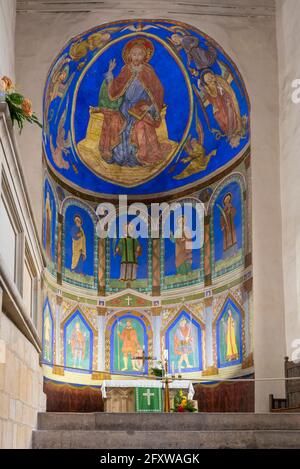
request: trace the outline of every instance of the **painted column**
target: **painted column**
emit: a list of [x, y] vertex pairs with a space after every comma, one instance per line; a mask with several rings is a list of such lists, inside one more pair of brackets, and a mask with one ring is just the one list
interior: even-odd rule
[[98, 241], [98, 295], [105, 295], [105, 273], [106, 263], [105, 248], [105, 244], [106, 240], [103, 238], [99, 238]]
[[62, 300], [62, 296], [58, 295], [56, 297], [56, 306], [55, 327], [55, 332], [54, 330], [55, 336], [55, 348], [54, 365], [61, 365], [60, 358], [61, 345], [60, 342], [60, 332], [61, 314]]
[[203, 376], [207, 376], [217, 374], [218, 370], [214, 364], [213, 343], [213, 312], [212, 308], [213, 298], [212, 296], [204, 299], [205, 311], [205, 327], [206, 325], [205, 334], [205, 368], [203, 371]]
[[98, 330], [98, 351], [97, 370], [101, 372], [101, 371], [105, 371], [105, 324], [106, 308], [100, 307], [97, 308], [98, 316], [97, 324]]
[[157, 296], [161, 295], [160, 294], [160, 238], [156, 239], [153, 239], [152, 242], [153, 249], [152, 260], [153, 264], [152, 273], [152, 295]]
[[160, 342], [161, 326], [161, 307], [153, 307], [152, 310], [152, 317], [153, 339], [153, 356], [156, 360], [155, 359], [154, 363], [161, 360], [161, 346]]
[[57, 241], [57, 282], [60, 286], [62, 283], [62, 242], [63, 222], [63, 217], [61, 213], [58, 213], [58, 220]]
[[246, 190], [244, 193], [244, 202], [245, 218], [244, 225], [245, 239], [245, 269], [252, 264], [252, 255], [251, 251], [252, 247], [252, 222], [251, 215], [252, 217], [251, 198], [252, 197], [251, 190], [251, 172], [250, 157], [249, 153], [245, 159], [246, 177]]
[[211, 255], [210, 234], [210, 215], [206, 215], [204, 218], [204, 280], [205, 286], [207, 286], [211, 285]]
[[253, 361], [252, 347], [251, 338], [252, 334], [251, 333], [252, 328], [251, 313], [251, 307], [252, 285], [252, 278], [250, 278], [244, 282], [243, 287], [243, 305], [245, 313], [245, 349], [246, 355], [244, 359], [247, 363], [243, 364], [248, 367], [253, 365]]

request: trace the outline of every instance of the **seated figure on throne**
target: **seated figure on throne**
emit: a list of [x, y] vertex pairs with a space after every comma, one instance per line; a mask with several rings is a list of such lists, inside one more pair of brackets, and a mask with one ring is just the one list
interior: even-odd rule
[[124, 65], [118, 76], [113, 77], [113, 71], [116, 66], [116, 59], [111, 60], [100, 90], [99, 107], [104, 116], [100, 142], [100, 154], [107, 163], [130, 167], [141, 166], [148, 166], [162, 162], [166, 153], [170, 149], [168, 143], [159, 143], [156, 130], [161, 125], [161, 113], [164, 101], [164, 89], [152, 66], [148, 63], [154, 51], [153, 44], [145, 38], [138, 38], [127, 43], [123, 50]]

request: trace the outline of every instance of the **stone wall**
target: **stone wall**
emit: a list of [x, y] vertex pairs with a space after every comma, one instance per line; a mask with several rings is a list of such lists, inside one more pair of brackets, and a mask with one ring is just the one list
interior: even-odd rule
[[42, 370], [39, 364], [39, 355], [37, 351], [34, 347], [24, 336], [8, 318], [4, 313], [0, 313], [0, 338], [1, 344], [0, 371], [0, 448], [31, 448], [32, 429], [36, 428], [37, 410], [45, 410], [45, 403], [42, 390], [43, 384]]
[[300, 79], [300, 31], [299, 27], [300, 9], [300, 2], [296, 0], [278, 0], [277, 5], [277, 34], [278, 50], [280, 97], [279, 127], [280, 131], [280, 166], [281, 188], [282, 224], [282, 239], [284, 286], [284, 293], [287, 355], [291, 358], [300, 358], [300, 270], [300, 224], [299, 211], [300, 189], [299, 181], [300, 175], [300, 162], [299, 157], [300, 135], [299, 119], [300, 103], [296, 104], [292, 100], [293, 89], [292, 84], [295, 79]]
[[6, 75], [14, 78], [14, 73], [15, 69], [14, 65], [15, 35], [15, 27], [16, 5], [16, 0], [0, 0], [0, 45], [1, 43], [0, 52], [0, 76]]
[[[39, 347], [32, 344], [38, 342], [38, 333], [30, 317], [30, 313], [22, 302], [21, 291], [21, 277], [23, 257], [19, 256], [17, 265], [19, 282], [16, 282], [16, 278], [2, 261], [0, 252], [0, 448], [31, 448], [32, 429], [36, 427], [37, 411], [45, 409], [44, 395], [42, 391], [42, 372], [39, 363]], [[24, 188], [22, 177], [17, 169], [19, 159], [14, 156], [17, 151], [11, 126], [6, 109], [1, 108], [0, 113], [0, 212], [4, 193], [9, 194], [11, 202], [17, 209], [17, 218], [21, 221], [20, 230], [22, 243], [28, 242], [30, 254], [36, 264], [36, 270], [40, 273], [42, 262], [38, 250], [37, 240], [34, 236], [34, 229]], [[16, 4], [15, 0], [0, 0], [0, 76], [5, 75], [14, 78], [15, 62], [15, 20]], [[8, 184], [4, 189], [4, 172], [7, 177]], [[11, 251], [12, 262], [14, 255]], [[2, 233], [2, 240], [6, 233]]]

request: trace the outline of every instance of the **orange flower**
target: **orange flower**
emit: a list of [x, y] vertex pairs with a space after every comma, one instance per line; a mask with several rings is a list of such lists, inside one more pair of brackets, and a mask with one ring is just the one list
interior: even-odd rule
[[13, 88], [13, 84], [12, 80], [8, 77], [7, 76], [3, 76], [1, 79], [1, 88], [4, 92], [11, 91]]
[[22, 104], [22, 108], [23, 112], [26, 117], [31, 117], [33, 113], [32, 108], [32, 104], [30, 100], [26, 98], [26, 99], [23, 100]]

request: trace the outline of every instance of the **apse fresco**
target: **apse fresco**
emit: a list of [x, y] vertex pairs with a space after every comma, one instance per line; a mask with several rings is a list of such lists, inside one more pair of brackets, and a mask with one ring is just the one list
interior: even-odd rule
[[83, 371], [87, 372], [92, 369], [93, 332], [84, 317], [83, 317], [78, 310], [66, 323], [64, 326], [64, 363], [66, 367], [74, 368], [74, 371]]
[[47, 299], [44, 305], [43, 316], [42, 342], [42, 350], [43, 350], [42, 354], [44, 362], [52, 364], [53, 362], [53, 357], [54, 347], [53, 349], [54, 341], [54, 329], [53, 318], [49, 302]]
[[[60, 381], [63, 368], [63, 381], [81, 385], [100, 386], [104, 376], [122, 380], [152, 375], [152, 365], [161, 363], [167, 349], [169, 372], [195, 382], [202, 378], [225, 379], [253, 371], [253, 305], [252, 279], [250, 107], [244, 83], [234, 63], [214, 40], [194, 27], [174, 20], [120, 20], [101, 25], [70, 39], [52, 63], [44, 90], [43, 162], [45, 166], [43, 244], [47, 266], [44, 279], [49, 300], [43, 311], [43, 359], [46, 378]], [[103, 215], [111, 230], [108, 237], [101, 238], [98, 222]], [[127, 196], [128, 214], [120, 199], [119, 195]], [[151, 219], [154, 202], [158, 209]]]
[[217, 341], [218, 367], [224, 367], [231, 366], [240, 363], [242, 360], [242, 317], [240, 311], [233, 301], [229, 299], [226, 303], [217, 321], [216, 327]]
[[[109, 269], [107, 269], [107, 289], [111, 291], [116, 291], [129, 287], [141, 291], [145, 291], [151, 289], [151, 282], [149, 278], [149, 262], [151, 265], [151, 252], [149, 244], [152, 240], [145, 238], [148, 234], [148, 226], [147, 219], [140, 218], [137, 226], [133, 221], [133, 216], [116, 217], [116, 237], [107, 240], [107, 259], [109, 259]], [[140, 232], [140, 235], [133, 237], [135, 231]]]
[[111, 347], [110, 368], [111, 372], [118, 372], [126, 374], [142, 374], [148, 372], [148, 365], [146, 361], [143, 365], [142, 355], [144, 350], [146, 357], [148, 354], [148, 341], [147, 337], [146, 326], [143, 320], [129, 313], [117, 318], [113, 324], [111, 332]]
[[212, 234], [212, 239], [214, 254], [214, 271], [215, 275], [221, 275], [243, 264], [244, 260], [243, 253], [244, 216], [243, 212], [242, 197], [242, 192], [239, 182], [233, 181], [224, 187], [219, 193], [214, 203], [212, 221], [213, 225]]
[[94, 263], [95, 261], [94, 256], [96, 251], [95, 244], [94, 223], [89, 213], [82, 207], [78, 205], [69, 205], [65, 211], [64, 230], [64, 277], [70, 282], [82, 286], [93, 288], [96, 284], [96, 280]]
[[196, 371], [200, 371], [202, 368], [202, 352], [201, 354], [202, 340], [201, 327], [189, 314], [183, 311], [171, 325], [167, 330], [166, 335], [166, 348], [168, 351], [168, 357], [169, 373], [186, 373]]
[[44, 203], [43, 236], [43, 245], [47, 260], [50, 270], [54, 270], [56, 262], [56, 205], [54, 196], [53, 191], [48, 180], [46, 178], [44, 185]]
[[243, 82], [235, 66], [216, 42], [190, 25], [173, 21], [145, 20], [126, 20], [99, 26], [72, 39], [52, 64], [44, 93], [44, 120], [43, 141], [47, 159], [57, 175], [61, 176], [71, 185], [86, 191], [102, 194], [118, 194], [123, 193], [148, 196], [152, 194], [177, 192], [186, 187], [192, 187], [199, 180], [213, 173], [241, 153], [249, 144], [249, 112], [248, 99]]
[[[171, 211], [168, 216], [162, 218], [162, 230], [163, 236], [161, 242], [161, 268], [162, 286], [164, 289], [180, 287], [196, 283], [200, 283], [203, 279], [203, 261], [202, 257], [203, 235], [203, 220], [198, 212], [193, 208], [191, 209], [190, 216], [182, 214], [181, 206], [178, 206], [179, 210]], [[197, 230], [198, 242], [194, 235]], [[194, 244], [190, 243], [194, 240]]]

